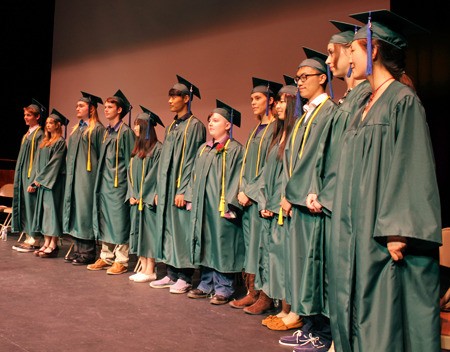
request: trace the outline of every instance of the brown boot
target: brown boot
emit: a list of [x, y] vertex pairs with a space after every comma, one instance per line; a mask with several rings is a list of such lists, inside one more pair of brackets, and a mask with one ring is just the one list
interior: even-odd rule
[[229, 305], [234, 308], [238, 309], [242, 309], [255, 303], [259, 296], [259, 292], [261, 291], [256, 291], [255, 288], [254, 284], [255, 280], [255, 274], [249, 274], [245, 273], [243, 274], [247, 289], [247, 295], [242, 298], [238, 300], [234, 300], [229, 302]]
[[260, 291], [259, 297], [257, 301], [253, 304], [243, 309], [245, 313], [249, 314], [256, 315], [262, 314], [269, 310], [273, 309], [273, 300], [269, 297], [262, 291]]

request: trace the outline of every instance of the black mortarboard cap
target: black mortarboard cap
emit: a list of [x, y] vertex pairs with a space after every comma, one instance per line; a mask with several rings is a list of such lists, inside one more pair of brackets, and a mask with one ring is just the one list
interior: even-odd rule
[[327, 59], [327, 55], [323, 53], [317, 51], [306, 47], [303, 47], [304, 52], [307, 58], [307, 59], [303, 60], [299, 65], [298, 68], [304, 67], [306, 66], [314, 68], [323, 73], [326, 74], [327, 70], [327, 66], [325, 62]]
[[407, 47], [407, 41], [406, 37], [418, 34], [429, 33], [429, 31], [418, 25], [386, 9], [377, 10], [352, 14], [349, 16], [363, 23], [367, 23], [357, 33], [354, 39], [367, 39], [367, 31], [369, 16], [371, 19], [371, 28], [372, 38], [378, 39], [386, 42], [398, 48], [403, 49]]
[[345, 22], [338, 21], [334, 20], [330, 20], [330, 21], [339, 31], [339, 33], [332, 35], [329, 42], [331, 43], [338, 44], [347, 44], [353, 41], [354, 36], [357, 30], [358, 30], [362, 27], [361, 26]]
[[274, 97], [279, 93], [277, 92], [281, 89], [283, 85], [279, 83], [254, 77], [252, 77], [253, 88], [251, 92], [252, 94], [257, 92], [266, 94], [267, 98], [266, 109], [265, 113], [267, 117], [269, 114], [269, 104], [270, 96]]
[[294, 96], [297, 94], [298, 88], [298, 87], [293, 77], [287, 75], [283, 75], [285, 83], [285, 84], [278, 92], [278, 94], [286, 93]]
[[[140, 105], [141, 108], [143, 113], [138, 114], [137, 119], [141, 119], [148, 120], [150, 119], [153, 125], [156, 126], [156, 124], [160, 124], [163, 127], [165, 127], [159, 116], [154, 113], [148, 109]], [[148, 117], [146, 117], [142, 115], [146, 115]]]
[[57, 121], [61, 123], [61, 125], [67, 126], [68, 125], [70, 121], [61, 113], [55, 109], [52, 109], [52, 110], [49, 116], [48, 117], [52, 118]]
[[180, 91], [185, 94], [189, 94], [188, 111], [189, 115], [191, 112], [191, 108], [192, 100], [194, 95], [201, 99], [201, 97], [199, 89], [189, 81], [178, 75], [176, 75], [177, 77], [178, 83], [175, 84], [172, 88]]
[[252, 82], [253, 86], [252, 93], [258, 92], [263, 93], [267, 93], [268, 91], [270, 96], [276, 96], [283, 85], [279, 83], [267, 80], [254, 77], [252, 77]]
[[52, 109], [52, 110], [49, 116], [47, 117], [52, 118], [56, 121], [60, 122], [61, 124], [61, 125], [65, 126], [64, 131], [64, 138], [67, 138], [67, 127], [70, 121], [61, 113], [55, 109]]
[[42, 104], [38, 101], [36, 99], [32, 98], [32, 104], [30, 105], [34, 105], [34, 108], [38, 110], [42, 118], [43, 117], [47, 114], [46, 113], [47, 109], [45, 108], [43, 104]]
[[97, 108], [99, 103], [103, 105], [103, 102], [101, 98], [92, 94], [81, 91], [82, 96], [79, 101], [83, 101]]
[[176, 75], [178, 82], [172, 88], [180, 91], [185, 94], [189, 94], [192, 100], [192, 95], [194, 95], [201, 99], [201, 97], [199, 89], [189, 81], [178, 75]]
[[333, 77], [328, 65], [326, 64], [327, 56], [326, 54], [322, 53], [310, 48], [303, 47], [304, 52], [307, 57], [307, 59], [302, 62], [299, 66], [299, 68], [305, 66], [313, 67], [314, 68], [327, 75], [329, 87], [330, 94], [331, 98], [334, 98], [334, 95], [331, 81]]
[[216, 109], [213, 110], [213, 113], [217, 113], [224, 117], [225, 119], [231, 123], [231, 127], [229, 132], [230, 136], [231, 139], [232, 137], [232, 133], [233, 125], [237, 125], [235, 126], [239, 127], [241, 126], [241, 113], [230, 106], [221, 101], [217, 99], [216, 100]]
[[118, 99], [122, 108], [125, 111], [122, 111], [121, 117], [123, 117], [127, 114], [125, 113], [129, 113], [129, 126], [131, 123], [131, 114], [132, 106], [131, 104], [121, 90], [119, 89], [114, 95], [114, 97]]

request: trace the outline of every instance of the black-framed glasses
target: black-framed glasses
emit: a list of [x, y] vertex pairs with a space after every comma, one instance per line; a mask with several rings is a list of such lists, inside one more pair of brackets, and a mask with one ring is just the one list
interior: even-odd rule
[[309, 78], [307, 77], [314, 76], [319, 76], [323, 74], [321, 73], [317, 73], [313, 74], [303, 74], [300, 76], [296, 76], [294, 79], [294, 81], [297, 85], [299, 81], [303, 83]]

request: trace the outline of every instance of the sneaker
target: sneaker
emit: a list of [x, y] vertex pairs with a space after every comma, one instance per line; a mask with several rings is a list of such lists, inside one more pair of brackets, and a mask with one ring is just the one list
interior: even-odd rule
[[309, 335], [304, 334], [304, 338], [300, 340], [300, 344], [299, 344], [295, 347], [294, 348], [293, 352], [327, 352], [331, 346], [331, 342], [323, 340], [319, 336], [315, 336], [311, 333], [307, 334]]
[[302, 341], [306, 339], [308, 334], [301, 330], [296, 330], [292, 335], [284, 336], [283, 336], [279, 339], [279, 343], [282, 345], [289, 346], [298, 346], [301, 342]]
[[187, 295], [188, 298], [197, 299], [206, 298], [208, 295], [209, 294], [205, 292], [200, 289], [197, 288], [197, 289], [190, 290]]
[[176, 283], [167, 276], [165, 276], [165, 277], [159, 280], [152, 281], [149, 285], [153, 288], [169, 288]]
[[111, 265], [107, 263], [102, 259], [99, 258], [95, 263], [87, 265], [87, 269], [92, 271], [96, 271], [104, 269], [107, 269], [111, 267]]
[[134, 279], [133, 281], [139, 283], [144, 283], [154, 281], [156, 278], [156, 273], [150, 274], [150, 275], [142, 273], [138, 273], [138, 274]]
[[142, 274], [138, 272], [139, 273], [132, 274], [134, 275], [129, 276], [129, 280], [132, 281], [134, 281], [135, 278], [139, 276], [139, 274]]
[[118, 262], [114, 262], [112, 266], [108, 269], [107, 270], [107, 274], [110, 275], [117, 275], [125, 273], [128, 271], [128, 268], [122, 264]]
[[176, 283], [170, 287], [170, 293], [179, 294], [183, 294], [187, 292], [191, 289], [192, 285], [188, 283], [182, 279], [178, 279]]
[[16, 250], [17, 252], [26, 253], [30, 252], [34, 252], [34, 251], [39, 249], [41, 247], [37, 246], [25, 244], [23, 244], [18, 248]]

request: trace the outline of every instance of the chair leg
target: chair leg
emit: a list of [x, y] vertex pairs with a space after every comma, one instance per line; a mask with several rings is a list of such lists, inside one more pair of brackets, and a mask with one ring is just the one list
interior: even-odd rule
[[21, 232], [19, 238], [17, 242], [20, 242], [24, 234], [24, 232]]
[[134, 272], [138, 272], [141, 268], [142, 264], [141, 262], [141, 258], [139, 256], [139, 258], [134, 269]]
[[67, 258], [71, 252], [74, 246], [74, 243], [72, 243], [69, 248], [65, 256]]

